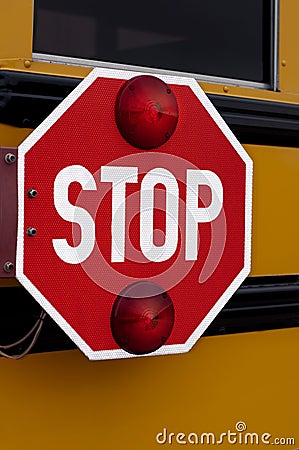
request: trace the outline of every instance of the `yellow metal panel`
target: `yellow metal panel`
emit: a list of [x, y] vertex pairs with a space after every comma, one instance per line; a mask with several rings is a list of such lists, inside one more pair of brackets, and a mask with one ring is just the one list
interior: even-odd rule
[[266, 89], [257, 89], [246, 87], [242, 87], [235, 85], [227, 85], [212, 83], [203, 82], [199, 82], [199, 84], [206, 93], [216, 94], [243, 98], [250, 98], [258, 100], [265, 100], [279, 102], [283, 102], [299, 104], [299, 93], [293, 92], [282, 92], [274, 91]]
[[6, 125], [0, 124], [0, 147], [16, 147], [21, 144], [21, 142], [33, 131], [30, 129], [13, 127], [13, 126]]
[[77, 66], [75, 65], [73, 66], [65, 64], [54, 64], [47, 62], [37, 62], [27, 58], [19, 59], [0, 59], [0, 66], [2, 70], [6, 70], [19, 71], [27, 73], [36, 73], [50, 75], [65, 76], [83, 78], [87, 76], [92, 69], [91, 67]]
[[[251, 276], [295, 274], [299, 274], [299, 210], [297, 206], [299, 194], [299, 149], [291, 148], [246, 145], [245, 148], [254, 162], [253, 191], [252, 266]], [[5, 133], [0, 131], [2, 137], [1, 146], [14, 146], [19, 144], [30, 131], [25, 129], [18, 129], [11, 127], [5, 127]]]
[[[159, 445], [155, 436], [166, 428], [168, 433], [214, 433], [217, 438], [229, 430], [236, 433], [235, 424], [241, 421], [247, 425], [247, 432], [261, 435], [265, 433], [271, 434], [270, 442], [279, 437], [292, 437], [297, 444], [286, 448], [294, 448], [299, 445], [298, 413], [299, 392], [298, 387], [298, 351], [299, 329], [289, 329], [276, 331], [202, 338], [188, 354], [162, 357], [145, 357], [127, 360], [90, 362], [78, 351], [33, 355], [17, 362], [0, 359], [0, 377], [3, 388], [1, 394], [1, 446], [6, 450], [97, 450], [101, 449], [110, 450], [151, 450], [161, 448], [182, 448], [174, 439], [171, 444]], [[227, 449], [232, 447], [225, 441], [219, 448]], [[254, 448], [263, 447], [260, 442], [259, 446], [248, 445]], [[211, 445], [197, 446], [209, 449]], [[234, 448], [244, 448], [240, 444]]]
[[298, 0], [280, 0], [280, 32], [279, 61], [279, 82], [281, 91], [299, 93], [299, 60], [298, 55], [299, 33], [298, 21], [299, 13], [299, 4]]
[[[297, 206], [299, 193], [299, 149], [288, 148], [246, 145], [246, 149], [253, 161], [254, 165], [253, 188], [253, 226], [252, 249], [252, 265], [251, 276], [294, 274], [299, 274], [299, 210]], [[27, 129], [21, 129], [0, 125], [0, 146], [18, 146], [31, 131]], [[6, 281], [0, 285], [7, 285]]]
[[[86, 77], [93, 68], [89, 67], [75, 65], [52, 63], [33, 60], [29, 58], [5, 59], [1, 59], [1, 53], [0, 56], [0, 68], [3, 70], [10, 70], [30, 73], [34, 73], [82, 78]], [[209, 93], [222, 95], [273, 101], [292, 103], [299, 103], [299, 92], [276, 92], [264, 89], [258, 89], [236, 86], [203, 82], [199, 82], [199, 84], [206, 93]]]
[[11, 287], [20, 286], [20, 283], [14, 278], [2, 278], [4, 279], [0, 279], [0, 288], [3, 287]]
[[274, 275], [299, 273], [299, 211], [298, 207], [299, 187], [299, 149], [248, 145], [245, 147], [254, 162], [253, 201], [253, 229], [252, 252], [252, 268], [251, 275]]
[[0, 40], [1, 44], [0, 49], [0, 59], [5, 58], [31, 58], [32, 54], [32, 38], [33, 16], [33, 0], [4, 0], [1, 5], [2, 19], [0, 29]]

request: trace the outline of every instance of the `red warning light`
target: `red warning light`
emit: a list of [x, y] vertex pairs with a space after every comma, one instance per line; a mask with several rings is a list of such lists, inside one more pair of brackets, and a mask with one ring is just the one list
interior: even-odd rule
[[146, 150], [152, 149], [160, 146], [166, 142], [171, 137], [175, 130], [178, 119], [178, 108], [176, 99], [170, 87], [160, 79], [156, 77], [147, 75], [140, 75], [129, 80], [123, 85], [118, 94], [115, 107], [115, 116], [117, 126], [121, 134], [126, 141], [135, 147]]
[[116, 300], [113, 306], [111, 316], [111, 329], [114, 339], [120, 347], [130, 353], [137, 354], [145, 354], [153, 352], [162, 346], [169, 337], [173, 327], [174, 321], [174, 308], [173, 303], [169, 295], [158, 286], [153, 283], [146, 281], [142, 281], [132, 284], [122, 291]]

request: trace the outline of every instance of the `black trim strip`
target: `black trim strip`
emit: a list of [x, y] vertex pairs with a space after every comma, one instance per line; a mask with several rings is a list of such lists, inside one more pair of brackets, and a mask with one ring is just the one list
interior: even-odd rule
[[[299, 326], [299, 284], [297, 276], [248, 278], [232, 297], [205, 332], [204, 336], [258, 331], [297, 327]], [[0, 321], [0, 344], [4, 345], [16, 341], [26, 334], [40, 315], [40, 306], [22, 286], [12, 288], [1, 288], [1, 295], [2, 303]], [[31, 352], [43, 352], [75, 349], [76, 345], [71, 340], [49, 316], [47, 316], [38, 340]]]
[[259, 100], [208, 94], [209, 98], [240, 141], [244, 144], [274, 145], [299, 147], [299, 105], [293, 104], [276, 102], [265, 100]]
[[215, 319], [206, 331], [205, 335], [227, 334], [285, 328], [299, 327], [299, 285], [297, 276], [276, 276], [278, 277], [247, 278], [243, 284], [232, 297]]
[[[240, 141], [244, 143], [299, 147], [299, 105], [295, 104], [249, 99], [237, 97], [231, 97], [224, 95], [208, 94], [209, 98]], [[18, 127], [34, 128], [38, 126], [69, 93], [80, 83], [81, 79], [59, 76], [7, 71], [0, 71], [0, 122]]]
[[[299, 326], [299, 281], [297, 275], [288, 277], [278, 277], [248, 278], [223, 309], [206, 331], [205, 335], [264, 330]], [[250, 143], [299, 147], [299, 105], [240, 98], [212, 94], [209, 98], [236, 135], [241, 143]], [[81, 79], [5, 71], [0, 71], [0, 122], [18, 127], [34, 128], [42, 122], [63, 99], [78, 85]], [[39, 317], [40, 307], [23, 288], [1, 288], [1, 298], [8, 301], [2, 301], [0, 328], [0, 345], [18, 340], [29, 329], [32, 321]], [[35, 352], [49, 351], [76, 348], [72, 342], [52, 320], [47, 317], [40, 337], [33, 350]]]

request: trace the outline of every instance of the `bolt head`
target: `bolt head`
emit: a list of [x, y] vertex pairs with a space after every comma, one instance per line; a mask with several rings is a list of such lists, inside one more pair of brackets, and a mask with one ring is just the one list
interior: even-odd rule
[[29, 198], [34, 198], [38, 195], [38, 191], [32, 188], [28, 190], [28, 194], [27, 192]]
[[8, 164], [12, 164], [16, 162], [16, 155], [12, 153], [7, 153], [4, 158], [6, 163]]
[[28, 227], [26, 232], [28, 236], [32, 236], [31, 237], [35, 236], [37, 232], [36, 228], [32, 227]]
[[7, 261], [7, 263], [6, 261], [3, 267], [5, 272], [9, 273], [13, 271], [14, 269], [14, 265], [11, 261]]

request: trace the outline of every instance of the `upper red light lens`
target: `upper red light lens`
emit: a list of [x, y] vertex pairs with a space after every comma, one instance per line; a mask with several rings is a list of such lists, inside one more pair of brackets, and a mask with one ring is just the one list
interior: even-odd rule
[[123, 85], [118, 94], [115, 107], [115, 113], [116, 123], [121, 134], [126, 141], [135, 147], [146, 150], [158, 147], [165, 143], [172, 135], [175, 130], [178, 119], [178, 108], [176, 99], [170, 87], [157, 77], [146, 75], [140, 75], [129, 80]]
[[172, 301], [168, 294], [164, 292], [156, 285], [147, 281], [140, 281], [129, 286], [118, 296], [113, 306], [111, 316], [111, 330], [114, 338], [118, 345], [129, 353], [138, 354], [146, 354], [155, 351], [165, 343], [169, 336], [172, 330], [174, 322], [174, 309]]

